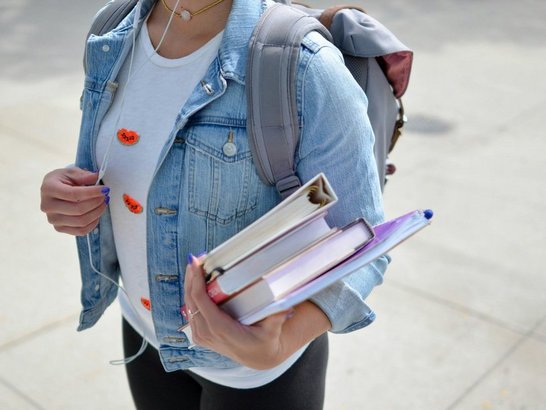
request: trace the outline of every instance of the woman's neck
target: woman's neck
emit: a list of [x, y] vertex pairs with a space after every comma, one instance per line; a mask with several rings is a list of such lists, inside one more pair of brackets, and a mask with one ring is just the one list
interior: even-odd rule
[[[198, 49], [210, 40], [224, 28], [231, 9], [232, 0], [223, 0], [222, 2], [199, 14], [192, 16], [190, 20], [186, 21], [176, 15], [172, 16], [172, 21], [158, 52], [161, 56], [172, 59], [186, 56]], [[175, 10], [176, 0], [164, 0], [167, 7], [163, 4], [163, 0], [157, 0], [147, 23], [151, 41], [154, 47], [157, 47], [172, 14], [167, 8], [179, 13], [184, 9], [192, 13], [212, 3], [214, 0], [180, 0], [178, 8]]]

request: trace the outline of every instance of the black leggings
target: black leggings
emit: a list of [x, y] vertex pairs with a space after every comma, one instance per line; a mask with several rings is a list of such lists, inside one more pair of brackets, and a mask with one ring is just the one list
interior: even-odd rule
[[[149, 345], [141, 356], [126, 366], [130, 389], [137, 409], [169, 410], [173, 409], [196, 410], [318, 410], [323, 409], [326, 370], [328, 357], [328, 336], [324, 334], [312, 342], [300, 358], [283, 374], [273, 381], [261, 387], [249, 389], [239, 389], [223, 386], [207, 380], [189, 371], [165, 372], [159, 359], [157, 350]], [[140, 336], [124, 319], [123, 324], [123, 343], [126, 357], [135, 353], [143, 342]]]

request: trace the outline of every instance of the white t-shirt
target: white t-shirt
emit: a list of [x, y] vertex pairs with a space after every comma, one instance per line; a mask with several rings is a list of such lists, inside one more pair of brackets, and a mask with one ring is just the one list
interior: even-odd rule
[[[217, 35], [201, 48], [189, 55], [179, 59], [167, 59], [155, 53], [145, 23], [136, 41], [131, 73], [129, 59], [124, 63], [119, 78], [119, 88], [113, 103], [100, 126], [96, 149], [97, 163], [101, 166], [109, 146], [107, 169], [103, 181], [110, 189], [110, 209], [117, 254], [121, 269], [123, 282], [127, 295], [121, 290], [118, 294], [124, 318], [155, 347], [159, 347], [150, 310], [146, 245], [146, 214], [145, 209], [150, 185], [162, 149], [167, 142], [178, 113], [217, 55], [223, 32]], [[241, 366], [233, 369], [199, 368], [190, 369], [201, 376], [216, 383], [237, 388], [252, 388], [266, 384], [278, 377], [294, 363], [303, 352], [303, 348], [279, 366], [265, 371], [259, 371]]]

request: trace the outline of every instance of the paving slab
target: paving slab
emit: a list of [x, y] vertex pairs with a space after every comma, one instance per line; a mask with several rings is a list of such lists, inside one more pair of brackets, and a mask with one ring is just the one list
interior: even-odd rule
[[537, 328], [534, 332], [533, 335], [541, 340], [546, 342], [546, 320], [544, 320]]
[[[542, 121], [541, 110], [531, 110], [526, 113], [524, 121], [507, 126], [505, 130], [496, 134], [495, 141], [489, 140], [483, 148], [476, 142], [463, 144], [466, 148], [443, 150], [437, 140], [425, 142], [425, 137], [410, 133], [401, 142], [396, 153], [396, 162], [402, 170], [389, 182], [385, 196], [388, 212], [399, 213], [418, 204], [437, 210], [432, 227], [392, 253], [394, 258], [414, 261], [415, 270], [409, 268], [398, 274], [389, 272], [388, 277], [411, 287], [425, 291], [433, 297], [439, 297], [496, 318], [524, 332], [535, 324], [546, 312], [546, 294], [543, 290], [546, 286], [542, 257], [546, 239], [546, 219], [538, 217], [546, 200], [546, 170], [543, 166], [546, 152], [546, 142], [535, 131]], [[519, 145], [523, 140], [534, 149], [524, 151]], [[519, 131], [522, 136], [516, 140], [512, 136]], [[417, 164], [417, 158], [421, 158], [422, 164]]]
[[483, 374], [521, 338], [519, 334], [483, 320], [470, 314], [463, 314], [458, 310], [385, 283], [375, 291], [369, 302], [378, 313], [376, 323], [353, 334], [331, 337], [331, 364], [327, 389], [331, 410], [350, 409], [445, 409], [452, 403], [476, 380], [481, 378]]
[[21, 394], [15, 391], [11, 385], [4, 379], [0, 378], [0, 407], [4, 410], [19, 410], [23, 409], [36, 410], [40, 410], [43, 408], [38, 404], [29, 399], [25, 397]]
[[75, 332], [77, 321], [77, 314], [58, 326], [41, 331], [37, 336], [0, 351], [0, 380], [8, 379], [11, 386], [11, 393], [16, 399], [20, 396], [30, 398], [42, 408], [49, 410], [98, 409], [98, 408], [127, 410], [133, 408], [123, 366], [111, 366], [108, 361], [123, 358], [121, 343], [121, 314], [117, 305], [113, 306], [96, 328], [80, 333]]
[[[10, 160], [6, 156], [6, 150], [0, 153], [0, 171], [5, 177], [1, 179], [0, 189], [10, 193], [10, 200], [3, 202], [0, 222], [3, 228], [0, 237], [0, 258], [2, 262], [2, 275], [0, 275], [0, 293], [6, 306], [16, 306], [15, 309], [0, 309], [0, 349], [3, 345], [26, 337], [36, 331], [62, 320], [71, 314], [77, 313], [79, 308], [79, 272], [76, 259], [74, 238], [66, 235], [60, 235], [52, 229], [39, 209], [39, 189], [44, 170], [39, 169], [49, 161], [45, 150], [25, 167], [14, 170], [10, 164]], [[14, 157], [23, 151], [11, 146], [9, 152]], [[24, 147], [24, 144], [18, 143], [16, 147]]]
[[454, 410], [476, 409], [491, 410], [510, 410], [515, 409], [544, 410], [546, 402], [546, 370], [546, 343], [527, 338], [512, 354], [500, 363], [485, 377], [483, 381], [469, 392], [462, 400], [450, 408]]
[[[2, 53], [2, 64], [0, 68], [0, 77], [8, 79], [18, 83], [33, 83], [51, 77], [59, 77], [81, 72], [83, 55], [82, 51], [85, 38], [93, 16], [99, 8], [105, 4], [107, 0], [89, 0], [81, 2], [62, 2], [51, 0], [37, 2], [29, 0], [3, 0], [1, 5], [0, 26], [0, 49]], [[62, 88], [57, 91], [62, 92]]]
[[[449, 129], [456, 130], [468, 139], [483, 131], [483, 137], [494, 138], [496, 131], [509, 121], [514, 120], [518, 113], [531, 107], [536, 107], [544, 101], [544, 94], [537, 91], [537, 84], [529, 83], [529, 78], [540, 78], [540, 74], [546, 66], [546, 61], [541, 60], [532, 65], [523, 64], [529, 53], [544, 52], [546, 46], [540, 47], [507, 43], [490, 43], [478, 38], [471, 42], [450, 44], [432, 52], [417, 49], [411, 84], [405, 101], [409, 119], [408, 127], [412, 128], [411, 119], [429, 118], [441, 120]], [[420, 131], [430, 132], [430, 129], [419, 128]]]

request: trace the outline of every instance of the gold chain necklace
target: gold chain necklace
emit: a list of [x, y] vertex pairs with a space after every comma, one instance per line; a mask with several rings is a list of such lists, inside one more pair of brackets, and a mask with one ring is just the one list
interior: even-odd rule
[[225, 0], [216, 0], [209, 4], [194, 12], [191, 12], [190, 10], [183, 8], [181, 12], [177, 12], [168, 6], [165, 0], [161, 0], [164, 7], [170, 12], [174, 14], [179, 17], [186, 22], [191, 20], [193, 17], [198, 15], [206, 11], [223, 2]]

